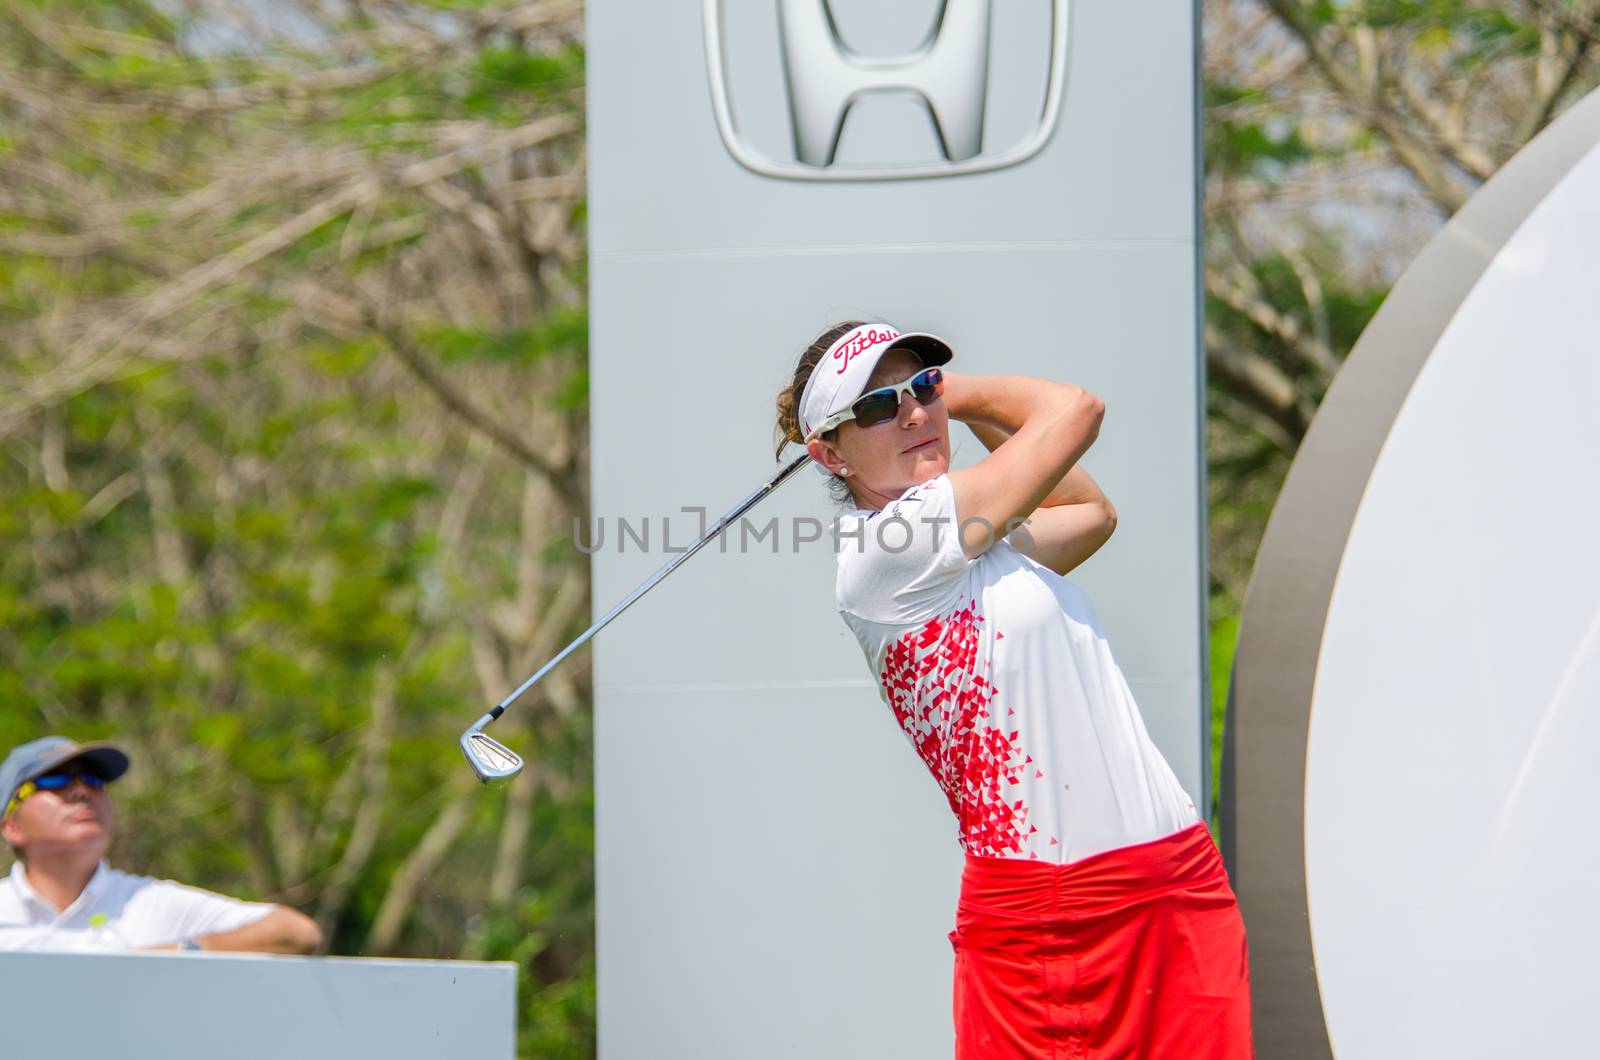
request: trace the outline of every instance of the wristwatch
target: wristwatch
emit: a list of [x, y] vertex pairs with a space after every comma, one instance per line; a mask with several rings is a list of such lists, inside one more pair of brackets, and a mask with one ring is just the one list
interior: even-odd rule
[[191, 937], [182, 938], [178, 943], [178, 950], [186, 952], [201, 952], [203, 948], [198, 941]]

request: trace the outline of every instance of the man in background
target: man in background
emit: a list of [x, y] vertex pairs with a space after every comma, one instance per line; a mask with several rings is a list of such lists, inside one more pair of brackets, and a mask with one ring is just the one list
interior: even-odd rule
[[108, 786], [127, 771], [130, 759], [122, 749], [111, 743], [80, 744], [51, 735], [15, 748], [0, 765], [0, 833], [17, 858], [8, 877], [0, 880], [0, 950], [67, 951], [192, 950], [310, 954], [321, 945], [321, 933], [314, 921], [297, 911], [277, 905], [242, 901], [173, 882], [132, 875], [110, 868], [104, 860], [113, 836], [113, 808]]

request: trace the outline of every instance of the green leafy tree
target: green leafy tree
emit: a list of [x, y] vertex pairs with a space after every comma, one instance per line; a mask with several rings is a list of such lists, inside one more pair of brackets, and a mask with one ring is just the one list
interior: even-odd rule
[[523, 972], [520, 1025], [528, 1056], [593, 1054], [593, 914], [589, 680], [580, 664], [558, 673], [501, 723], [530, 759], [527, 771], [502, 791], [479, 788], [453, 746], [462, 727], [580, 629], [588, 616], [588, 566], [571, 542], [572, 521], [586, 512], [587, 320], [584, 258], [581, 9], [575, 4], [380, 3], [236, 5], [36, 0], [0, 10], [0, 736], [7, 746], [50, 730], [129, 743], [137, 766], [118, 789], [124, 815], [117, 858], [129, 867], [303, 908], [320, 920], [334, 953], [515, 959]]

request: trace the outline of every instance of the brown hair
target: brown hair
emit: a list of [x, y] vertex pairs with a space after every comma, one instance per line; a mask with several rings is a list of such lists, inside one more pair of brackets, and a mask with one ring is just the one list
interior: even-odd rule
[[[799, 420], [799, 404], [805, 388], [815, 368], [830, 347], [849, 331], [862, 325], [865, 321], [845, 321], [833, 325], [824, 331], [803, 350], [796, 364], [791, 382], [779, 391], [776, 401], [777, 418], [775, 430], [775, 455], [781, 458], [784, 447], [792, 443], [803, 443], [805, 439]], [[835, 434], [834, 430], [823, 433], [824, 439]]]
[[[799, 420], [799, 406], [805, 388], [815, 369], [829, 348], [844, 335], [865, 322], [852, 320], [836, 323], [822, 332], [803, 350], [796, 364], [790, 383], [781, 389], [776, 397], [775, 455], [781, 459], [784, 447], [792, 443], [803, 443], [805, 439]], [[842, 504], [851, 501], [851, 493], [845, 481], [836, 475], [828, 478], [830, 494], [835, 502]], [[836, 436], [836, 430], [830, 430], [819, 436], [830, 441]]]

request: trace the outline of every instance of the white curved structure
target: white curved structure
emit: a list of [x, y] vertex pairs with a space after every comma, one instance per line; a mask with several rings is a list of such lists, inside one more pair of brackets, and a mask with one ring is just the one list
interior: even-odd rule
[[1589, 1005], [1600, 995], [1600, 919], [1594, 913], [1600, 857], [1595, 837], [1595, 759], [1600, 750], [1600, 298], [1600, 147], [1567, 173], [1494, 259], [1434, 348], [1389, 433], [1353, 525], [1329, 609], [1312, 706], [1306, 782], [1307, 886], [1318, 975], [1336, 1055], [1355, 1058], [1408, 1057], [1600, 1056], [1600, 1028]]
[[1600, 850], [1593, 842], [1594, 762], [1600, 743], [1600, 397], [1600, 93], [1575, 108], [1505, 168], [1452, 222], [1403, 277], [1330, 392], [1274, 513], [1247, 604], [1235, 674], [1230, 845], [1252, 941], [1261, 1057], [1335, 1055], [1342, 1060], [1600, 1056], [1591, 1003], [1600, 993], [1600, 919], [1593, 914]]

